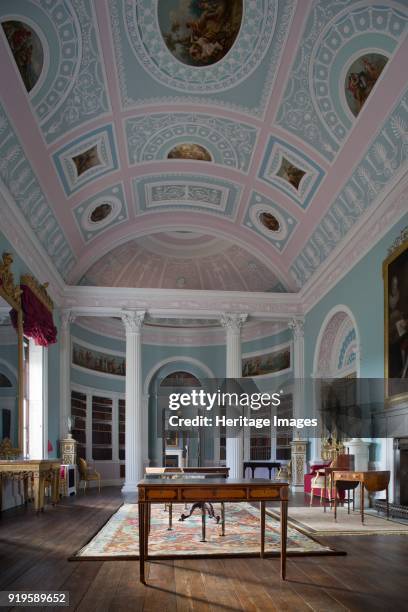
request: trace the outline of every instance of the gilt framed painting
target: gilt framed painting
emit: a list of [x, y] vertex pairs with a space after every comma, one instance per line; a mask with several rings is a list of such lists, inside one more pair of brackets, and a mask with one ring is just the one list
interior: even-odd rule
[[384, 355], [385, 395], [388, 402], [398, 402], [408, 400], [408, 227], [401, 234], [383, 265], [384, 293]]

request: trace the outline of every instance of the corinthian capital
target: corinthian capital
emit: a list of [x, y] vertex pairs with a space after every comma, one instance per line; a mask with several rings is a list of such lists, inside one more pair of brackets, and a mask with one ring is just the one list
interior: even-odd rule
[[126, 333], [136, 333], [140, 332], [143, 322], [145, 315], [145, 311], [127, 310], [122, 310], [121, 315], [122, 320], [125, 326]]
[[76, 314], [69, 309], [61, 309], [60, 313], [61, 330], [64, 331], [70, 330], [69, 329], [70, 324], [74, 322], [76, 318]]
[[288, 322], [288, 326], [290, 330], [292, 330], [294, 338], [296, 339], [303, 338], [304, 336], [304, 323], [302, 320], [293, 318]]
[[249, 314], [239, 313], [222, 313], [220, 320], [221, 324], [227, 331], [234, 333], [240, 333], [243, 324], [246, 320]]

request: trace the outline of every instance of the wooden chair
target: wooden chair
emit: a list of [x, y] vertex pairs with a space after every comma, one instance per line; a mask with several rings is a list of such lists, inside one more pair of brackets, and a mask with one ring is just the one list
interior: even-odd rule
[[79, 487], [82, 480], [84, 483], [84, 493], [85, 493], [88, 481], [98, 481], [98, 489], [100, 493], [100, 486], [101, 478], [100, 473], [93, 468], [88, 467], [87, 462], [82, 458], [78, 458], [79, 480]]

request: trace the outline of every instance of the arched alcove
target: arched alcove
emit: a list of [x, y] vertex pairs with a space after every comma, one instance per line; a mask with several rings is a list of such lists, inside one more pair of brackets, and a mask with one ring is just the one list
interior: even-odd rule
[[316, 344], [313, 369], [315, 378], [340, 378], [352, 375], [359, 377], [360, 373], [360, 346], [358, 328], [354, 316], [348, 307], [343, 305], [338, 305], [328, 313], [321, 327]]
[[[164, 451], [171, 444], [171, 440], [164, 441], [160, 433], [162, 426], [160, 418], [161, 411], [160, 398], [166, 402], [166, 387], [181, 391], [196, 387], [201, 387], [203, 379], [214, 378], [213, 372], [203, 363], [199, 360], [183, 356], [176, 356], [162, 361], [154, 366], [146, 376], [144, 388], [147, 404], [148, 417], [145, 424], [145, 434], [148, 441], [148, 455], [150, 465], [161, 465]], [[174, 451], [169, 455], [173, 457], [182, 454], [186, 464], [196, 466], [202, 464], [207, 457], [214, 457], [214, 441], [201, 433], [199, 437], [179, 437], [173, 447]], [[187, 457], [185, 450], [186, 445], [188, 449]], [[181, 384], [176, 384], [178, 379]]]

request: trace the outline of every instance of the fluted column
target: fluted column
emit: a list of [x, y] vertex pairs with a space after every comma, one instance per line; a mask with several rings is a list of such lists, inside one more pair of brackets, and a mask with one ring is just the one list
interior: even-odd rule
[[68, 421], [71, 415], [71, 378], [70, 374], [71, 366], [71, 337], [70, 326], [77, 316], [69, 309], [63, 309], [60, 313], [59, 347], [60, 357], [60, 439], [66, 438], [69, 432]]
[[[221, 323], [226, 331], [226, 378], [242, 378], [241, 332], [241, 328], [247, 318], [248, 314], [226, 313], [221, 316]], [[232, 437], [228, 435], [228, 430], [227, 428], [226, 445], [226, 466], [230, 468], [229, 476], [232, 478], [242, 478], [243, 446], [243, 436], [242, 432], [236, 437]]]
[[[293, 334], [293, 363], [294, 381], [293, 404], [293, 417], [298, 418], [305, 417], [304, 396], [304, 324], [302, 320], [298, 319], [293, 319], [288, 322], [288, 326]], [[307, 441], [299, 438], [298, 430], [294, 431], [294, 439], [291, 443], [292, 481], [292, 489], [303, 489], [304, 476], [306, 467], [306, 461]]]
[[125, 483], [122, 489], [123, 493], [135, 493], [137, 489], [137, 483], [143, 476], [143, 452], [144, 448], [143, 441], [142, 402], [142, 372], [141, 355], [142, 343], [141, 339], [143, 319], [145, 315], [145, 311], [122, 310], [122, 318], [126, 332], [126, 398], [125, 421]]
[[294, 417], [298, 418], [302, 416], [303, 404], [303, 396], [304, 388], [303, 384], [304, 376], [304, 324], [302, 320], [298, 319], [293, 319], [288, 322], [288, 326], [293, 334], [293, 371], [295, 387], [294, 391], [293, 406]]

